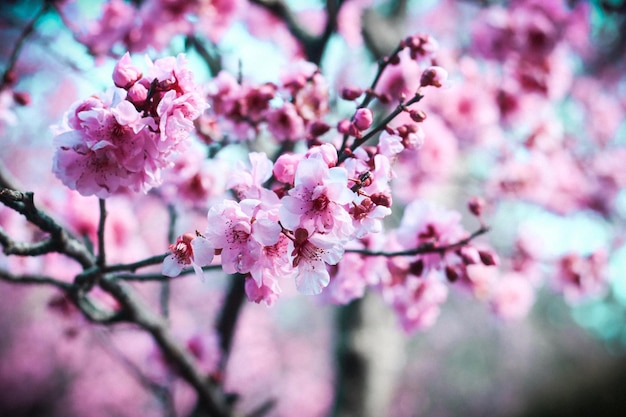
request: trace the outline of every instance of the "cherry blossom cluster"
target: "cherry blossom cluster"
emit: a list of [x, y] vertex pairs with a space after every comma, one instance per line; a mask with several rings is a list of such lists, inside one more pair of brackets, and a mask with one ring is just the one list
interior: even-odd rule
[[329, 95], [327, 82], [316, 65], [304, 61], [300, 61], [288, 69], [282, 77], [279, 84], [265, 83], [258, 85], [240, 82], [228, 72], [222, 71], [209, 84], [208, 100], [211, 106], [211, 110], [203, 121], [201, 131], [209, 141], [218, 141], [225, 137], [230, 141], [255, 140], [261, 132], [266, 130], [276, 142], [294, 142], [305, 139], [314, 139], [327, 132], [330, 127], [322, 120], [329, 112]]
[[[200, 123], [202, 133], [209, 142], [235, 143], [268, 134], [281, 149], [274, 162], [263, 152], [249, 153], [249, 164], [242, 164], [233, 171], [226, 185], [235, 196], [209, 208], [207, 229], [179, 237], [164, 262], [162, 273], [174, 277], [189, 265], [201, 276], [200, 268], [217, 262], [226, 273], [246, 275], [246, 293], [251, 301], [271, 304], [278, 298], [287, 279], [293, 279], [298, 290], [305, 294], [320, 294], [330, 302], [343, 304], [362, 296], [367, 288], [378, 290], [398, 314], [405, 329], [410, 331], [432, 325], [447, 294], [447, 282], [470, 282], [466, 267], [474, 264], [493, 265], [498, 261], [491, 250], [474, 248], [470, 243], [472, 237], [461, 225], [461, 214], [417, 201], [405, 207], [403, 220], [397, 232], [383, 235], [383, 220], [391, 214], [392, 198], [390, 182], [394, 177], [393, 162], [404, 152], [418, 150], [424, 141], [422, 126], [427, 114], [412, 105], [421, 99], [421, 88], [442, 86], [446, 81], [446, 70], [431, 63], [437, 42], [424, 34], [403, 40], [398, 50], [382, 65], [392, 68], [406, 59], [425, 64], [417, 91], [412, 97], [399, 98], [396, 106], [386, 117], [384, 112], [393, 99], [372, 89], [344, 88], [340, 98], [350, 101], [362, 100], [350, 118], [340, 119], [333, 128], [324, 118], [328, 110], [328, 87], [315, 66], [309, 64], [296, 66], [282, 78], [280, 85], [269, 83], [251, 86], [222, 71], [213, 81], [208, 94], [212, 109], [204, 115]], [[376, 110], [384, 121], [375, 123], [376, 113], [368, 104], [375, 99], [386, 106]], [[297, 142], [306, 142], [308, 149], [305, 153], [286, 152]], [[474, 201], [470, 208], [479, 217], [483, 202]], [[391, 253], [378, 250], [380, 246], [397, 250]], [[375, 137], [374, 145], [365, 142]]]
[[56, 176], [67, 186], [85, 195], [95, 195], [101, 198], [125, 192], [145, 192], [162, 182], [161, 171], [171, 165], [172, 155], [187, 146], [189, 136], [194, 127], [193, 121], [206, 109], [206, 102], [193, 81], [193, 75], [187, 67], [184, 55], [163, 58], [149, 63], [145, 74], [131, 62], [130, 54], [125, 54], [112, 71], [115, 87], [102, 96], [95, 95], [77, 103], [65, 114], [64, 123], [56, 128], [54, 141], [56, 148], [53, 170]]
[[[220, 39], [242, 7], [242, 0], [187, 1], [183, 0], [145, 0], [138, 7], [122, 0], [113, 0], [103, 4], [100, 17], [80, 27], [70, 24], [77, 40], [85, 45], [94, 56], [109, 55], [118, 45], [131, 52], [142, 52], [150, 48], [162, 50], [171, 43], [173, 38], [182, 34], [186, 35], [203, 34], [215, 43]], [[63, 7], [64, 16], [69, 20], [74, 13], [71, 1]]]

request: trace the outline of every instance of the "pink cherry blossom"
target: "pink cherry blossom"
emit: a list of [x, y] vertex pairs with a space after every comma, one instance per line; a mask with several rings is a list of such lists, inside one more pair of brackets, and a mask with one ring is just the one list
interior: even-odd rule
[[514, 272], [510, 272], [500, 277], [494, 284], [490, 298], [490, 305], [494, 313], [499, 317], [506, 320], [518, 320], [527, 316], [534, 303], [535, 296], [534, 289], [528, 279], [522, 275]]
[[175, 243], [169, 246], [171, 253], [164, 260], [162, 266], [162, 273], [167, 276], [174, 277], [179, 275], [184, 267], [188, 266], [192, 266], [195, 272], [199, 277], [203, 277], [203, 272], [201, 267], [209, 265], [213, 259], [214, 253], [214, 249], [208, 241], [204, 237], [188, 233], [178, 237]]
[[326, 265], [336, 265], [341, 259], [344, 252], [344, 248], [337, 240], [330, 236], [316, 233], [310, 235], [306, 229], [302, 228], [298, 228], [294, 234], [294, 238], [289, 241], [288, 252], [293, 267], [296, 271], [295, 281], [297, 289], [304, 294], [318, 294], [330, 283], [330, 276]]
[[350, 216], [344, 206], [352, 201], [354, 195], [347, 186], [347, 173], [345, 168], [339, 167], [328, 168], [321, 158], [309, 158], [300, 162], [296, 172], [294, 188], [289, 191], [289, 195], [282, 199], [283, 204], [280, 209], [280, 220], [284, 227], [291, 230], [303, 227], [311, 232], [318, 231], [326, 233], [332, 232], [341, 237], [348, 237], [353, 231]]
[[277, 243], [281, 229], [277, 221], [270, 219], [267, 213], [260, 209], [261, 202], [257, 200], [246, 199], [239, 203], [231, 200], [226, 200], [221, 204], [211, 207], [208, 214], [208, 227], [205, 234], [207, 240], [217, 249], [221, 250], [222, 269], [229, 274], [239, 273], [248, 273], [253, 269], [261, 257], [263, 246], [270, 246]]

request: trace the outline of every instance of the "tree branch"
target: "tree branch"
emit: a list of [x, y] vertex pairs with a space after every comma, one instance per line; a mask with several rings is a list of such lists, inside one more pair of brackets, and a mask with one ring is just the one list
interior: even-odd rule
[[213, 385], [199, 370], [200, 368], [192, 354], [178, 343], [169, 330], [166, 322], [160, 317], [152, 312], [127, 284], [117, 279], [110, 277], [104, 277], [100, 282], [100, 286], [118, 300], [129, 316], [129, 321], [135, 323], [144, 330], [150, 333], [161, 349], [165, 356], [175, 364], [175, 368], [185, 380], [191, 384], [199, 396], [199, 400], [212, 417], [226, 417], [232, 415], [229, 405], [217, 386]]
[[41, 229], [42, 231], [50, 233], [50, 238], [55, 249], [54, 251], [64, 254], [80, 263], [83, 268], [87, 269], [93, 266], [95, 262], [93, 256], [79, 240], [72, 236], [67, 232], [43, 211], [37, 209], [34, 203], [34, 196], [32, 192], [22, 192], [9, 189], [4, 187], [0, 187], [0, 202], [25, 216], [28, 221]]
[[380, 251], [372, 251], [365, 249], [346, 249], [345, 253], [356, 253], [365, 256], [381, 256], [385, 257], [408, 256], [434, 253], [438, 253], [442, 254], [446, 251], [459, 248], [466, 245], [475, 238], [488, 232], [490, 227], [483, 226], [471, 234], [466, 238], [451, 244], [442, 246], [434, 246], [431, 244], [427, 244], [421, 245], [416, 248], [408, 250], [392, 252]]
[[231, 285], [218, 319], [216, 326], [217, 331], [220, 336], [220, 344], [222, 355], [219, 368], [222, 372], [225, 369], [231, 349], [236, 325], [242, 305], [245, 299], [245, 275], [239, 274], [232, 275]]

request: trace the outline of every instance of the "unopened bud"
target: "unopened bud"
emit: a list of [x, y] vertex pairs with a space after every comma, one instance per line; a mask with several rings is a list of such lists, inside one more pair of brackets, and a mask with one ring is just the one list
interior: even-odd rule
[[468, 202], [468, 208], [472, 214], [473, 214], [478, 217], [480, 217], [482, 213], [483, 209], [485, 205], [485, 200], [480, 197], [472, 197]]
[[454, 282], [458, 280], [459, 276], [458, 272], [453, 268], [449, 266], [446, 266], [445, 269], [445, 275], [449, 282]]
[[465, 265], [470, 265], [477, 264], [481, 262], [480, 255], [477, 249], [473, 247], [466, 246], [459, 249], [458, 254], [462, 260]]
[[311, 125], [309, 130], [311, 135], [315, 137], [321, 136], [325, 133], [330, 129], [329, 125], [323, 122], [319, 121], [314, 121]]
[[424, 263], [422, 259], [421, 258], [411, 263], [409, 267], [409, 272], [413, 275], [418, 276], [416, 277], [421, 277], [422, 274], [424, 269]]
[[424, 121], [427, 117], [425, 112], [421, 110], [409, 110], [409, 115], [413, 121], [420, 123]]
[[390, 195], [383, 193], [376, 193], [370, 196], [371, 199], [373, 203], [379, 206], [390, 207], [391, 207], [392, 203], [392, 199]]
[[431, 66], [424, 70], [421, 76], [420, 85], [424, 87], [429, 86], [441, 87], [447, 79], [448, 75], [446, 70], [441, 67], [437, 66]]
[[148, 90], [145, 86], [140, 83], [135, 83], [128, 89], [127, 98], [130, 101], [134, 104], [140, 106], [144, 104], [148, 96]]
[[481, 262], [486, 266], [495, 266], [499, 264], [499, 261], [497, 257], [493, 252], [480, 250], [479, 253]]
[[361, 108], [356, 111], [354, 118], [354, 124], [357, 129], [362, 130], [366, 130], [372, 125], [373, 121], [373, 114], [371, 110], [367, 108]]
[[351, 123], [349, 120], [345, 119], [338, 121], [337, 128], [338, 132], [344, 134], [348, 134], [350, 130]]
[[361, 89], [355, 88], [343, 88], [341, 92], [341, 97], [345, 100], [354, 100], [361, 96], [363, 92], [362, 91]]
[[128, 52], [116, 63], [114, 68], [112, 77], [115, 84], [118, 87], [127, 89], [131, 87], [135, 82], [141, 78], [142, 74], [138, 68], [132, 64], [132, 61]]
[[31, 102], [31, 95], [27, 92], [13, 92], [13, 98], [16, 103], [21, 106], [26, 106], [30, 104]]

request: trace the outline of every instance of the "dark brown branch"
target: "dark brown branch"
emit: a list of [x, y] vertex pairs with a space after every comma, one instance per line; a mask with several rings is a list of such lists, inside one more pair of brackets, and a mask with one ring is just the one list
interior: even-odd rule
[[55, 243], [50, 237], [46, 238], [41, 241], [32, 243], [26, 242], [19, 242], [15, 241], [6, 233], [2, 227], [0, 227], [0, 244], [3, 248], [3, 253], [7, 255], [30, 256], [38, 256], [55, 251]]
[[222, 69], [222, 64], [221, 57], [218, 52], [216, 52], [217, 46], [211, 43], [212, 48], [209, 50], [202, 40], [195, 36], [190, 35], [185, 38], [186, 48], [193, 47], [202, 58], [207, 66], [211, 75], [216, 76]]
[[83, 243], [71, 235], [44, 212], [36, 208], [34, 201], [34, 196], [32, 192], [22, 192], [2, 187], [0, 187], [0, 202], [25, 216], [28, 221], [41, 229], [41, 230], [50, 234], [50, 238], [53, 242], [56, 252], [62, 253], [77, 261], [86, 269], [90, 268], [94, 265], [95, 261], [92, 254], [87, 250]]
[[136, 262], [125, 264], [118, 264], [107, 266], [103, 269], [103, 272], [114, 272], [129, 271], [133, 272], [140, 268], [162, 264], [164, 258], [170, 254], [170, 251], [162, 254], [153, 256]]
[[[116, 274], [115, 277], [122, 280], [127, 281], [148, 282], [150, 281], [155, 282], [159, 282], [170, 281], [174, 279], [195, 273], [195, 270], [191, 269], [185, 269], [176, 277], [171, 277], [163, 275], [159, 273], [135, 274], [136, 273], [126, 274]], [[215, 270], [223, 268], [218, 264], [202, 267], [203, 271]]]
[[231, 350], [236, 326], [241, 308], [245, 299], [245, 276], [240, 274], [231, 275], [231, 285], [221, 310], [216, 326], [217, 331], [220, 337], [220, 344], [222, 355], [220, 365], [220, 370], [224, 371]]
[[401, 40], [405, 30], [404, 22], [406, 18], [407, 0], [394, 0], [391, 5], [391, 9], [388, 15], [383, 15], [372, 8], [365, 10], [362, 19], [362, 32], [365, 44], [367, 48], [376, 59], [380, 59], [389, 53], [394, 47]]
[[408, 250], [392, 252], [378, 251], [372, 251], [365, 249], [346, 249], [345, 253], [356, 253], [365, 256], [381, 256], [385, 257], [408, 256], [436, 253], [442, 254], [447, 251], [459, 248], [466, 245], [477, 237], [486, 233], [489, 231], [489, 227], [483, 226], [475, 231], [467, 237], [452, 244], [441, 246], [434, 246], [431, 244], [427, 244], [421, 245], [416, 248]]
[[19, 275], [13, 274], [7, 271], [0, 269], [0, 280], [13, 283], [26, 284], [51, 285], [60, 289], [64, 291], [69, 291], [72, 287], [71, 283], [64, 282], [54, 278], [41, 275], [33, 275], [27, 274]]
[[343, 2], [342, 0], [327, 0], [326, 4], [327, 18], [324, 30], [320, 36], [315, 36], [308, 32], [298, 21], [297, 17], [284, 0], [249, 0], [254, 4], [263, 7], [271, 13], [283, 21], [292, 35], [299, 42], [303, 49], [307, 60], [319, 65], [325, 49], [331, 36], [337, 30], [337, 17]]
[[122, 306], [129, 316], [129, 321], [135, 323], [144, 330], [150, 333], [161, 349], [164, 354], [176, 367], [181, 376], [194, 387], [204, 408], [213, 417], [225, 417], [231, 415], [229, 406], [217, 386], [213, 385], [200, 371], [196, 360], [172, 335], [165, 320], [151, 311], [125, 282], [110, 277], [106, 277], [100, 281], [100, 286], [114, 297]]

